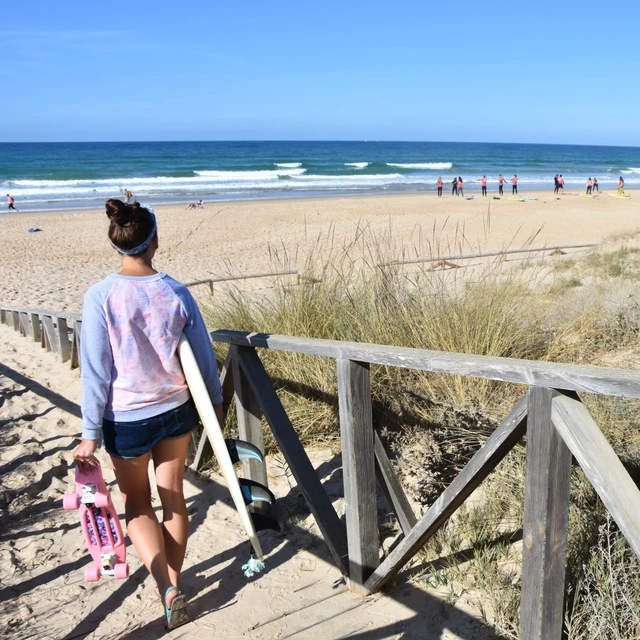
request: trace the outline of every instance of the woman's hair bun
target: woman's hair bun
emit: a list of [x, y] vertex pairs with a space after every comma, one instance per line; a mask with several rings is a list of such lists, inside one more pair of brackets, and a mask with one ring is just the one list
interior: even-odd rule
[[111, 221], [119, 226], [128, 226], [133, 222], [138, 220], [142, 208], [138, 202], [134, 202], [133, 204], [127, 204], [117, 199], [108, 199], [105, 205], [107, 215]]

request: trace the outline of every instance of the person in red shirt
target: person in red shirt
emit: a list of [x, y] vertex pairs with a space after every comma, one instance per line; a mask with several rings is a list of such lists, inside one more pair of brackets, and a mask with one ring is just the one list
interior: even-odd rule
[[459, 196], [464, 196], [463, 189], [463, 181], [461, 177], [458, 177], [457, 185], [458, 193]]
[[503, 188], [504, 182], [504, 178], [501, 173], [498, 178], [499, 195], [503, 195]]
[[14, 198], [9, 194], [7, 194], [7, 197], [8, 211], [14, 210], [12, 211], [18, 211], [14, 205]]
[[486, 196], [487, 194], [487, 182], [486, 175], [484, 175], [480, 180], [481, 184], [482, 196]]
[[564, 189], [564, 179], [561, 173], [558, 179], [559, 190], [560, 189], [562, 189], [562, 192]]
[[514, 174], [514, 175], [511, 181], [512, 181], [512, 194], [517, 194], [518, 192], [518, 181], [517, 174]]
[[586, 185], [586, 195], [591, 195], [592, 191], [592, 185], [593, 185], [591, 177], [589, 177], [587, 182]]
[[437, 180], [437, 193], [438, 197], [442, 197], [443, 182], [441, 177], [439, 176]]

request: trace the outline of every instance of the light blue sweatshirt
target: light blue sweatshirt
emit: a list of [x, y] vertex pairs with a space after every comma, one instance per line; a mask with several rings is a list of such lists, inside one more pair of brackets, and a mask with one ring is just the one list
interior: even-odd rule
[[83, 396], [82, 401], [82, 438], [100, 441], [103, 418], [120, 422], [131, 422], [155, 416], [184, 404], [190, 396], [177, 353], [178, 343], [183, 331], [189, 341], [213, 403], [222, 403], [222, 392], [213, 348], [201, 315], [195, 301], [186, 287], [164, 273], [148, 276], [127, 276], [113, 274], [92, 286], [85, 294], [81, 338], [81, 355]]

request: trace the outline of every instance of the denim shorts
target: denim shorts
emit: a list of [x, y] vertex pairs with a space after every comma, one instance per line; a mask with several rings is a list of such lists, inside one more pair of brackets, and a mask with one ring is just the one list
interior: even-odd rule
[[103, 419], [103, 437], [105, 450], [112, 456], [121, 459], [133, 459], [141, 456], [149, 452], [164, 439], [178, 439], [192, 432], [199, 425], [199, 417], [193, 399], [189, 399], [185, 404], [153, 417], [131, 422], [119, 422]]

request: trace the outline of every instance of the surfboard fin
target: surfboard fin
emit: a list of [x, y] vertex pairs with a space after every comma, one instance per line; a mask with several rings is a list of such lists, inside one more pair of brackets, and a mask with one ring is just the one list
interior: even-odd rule
[[254, 502], [264, 502], [268, 504], [273, 504], [275, 501], [275, 497], [271, 491], [265, 486], [255, 481], [243, 478], [239, 478], [239, 482], [245, 502], [248, 505]]
[[232, 463], [237, 463], [244, 460], [254, 459], [260, 462], [264, 462], [264, 457], [261, 451], [254, 445], [245, 441], [237, 439], [225, 439], [225, 441]]

